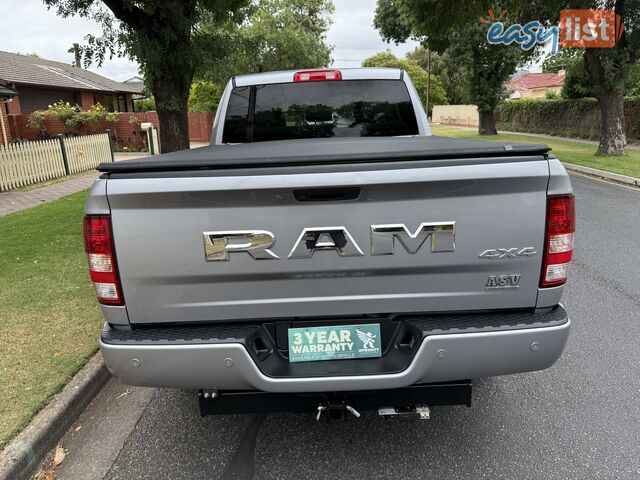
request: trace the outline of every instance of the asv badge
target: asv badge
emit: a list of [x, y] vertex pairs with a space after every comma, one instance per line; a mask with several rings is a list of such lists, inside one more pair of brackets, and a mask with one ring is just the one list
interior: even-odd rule
[[485, 286], [486, 290], [495, 289], [515, 289], [519, 288], [519, 283], [521, 278], [521, 274], [506, 274], [504, 275], [490, 275], [487, 280]]

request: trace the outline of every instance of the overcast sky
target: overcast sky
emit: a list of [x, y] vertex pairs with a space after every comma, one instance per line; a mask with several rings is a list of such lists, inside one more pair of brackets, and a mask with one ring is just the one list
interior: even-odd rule
[[[71, 63], [74, 55], [66, 52], [74, 42], [82, 43], [84, 36], [89, 33], [100, 34], [100, 29], [94, 21], [78, 18], [60, 18], [53, 11], [49, 11], [40, 0], [0, 0], [0, 17], [2, 24], [0, 31], [0, 50], [23, 53], [35, 53], [42, 58]], [[363, 59], [379, 51], [389, 48], [400, 57], [417, 46], [413, 42], [399, 46], [389, 45], [382, 41], [378, 33], [372, 26], [376, 0], [334, 0], [335, 6], [334, 22], [328, 36], [328, 43], [336, 46], [333, 55], [336, 67], [358, 67]], [[102, 68], [90, 68], [98, 73], [119, 81], [125, 80], [137, 74], [137, 65], [131, 61], [116, 58], [105, 62]]]

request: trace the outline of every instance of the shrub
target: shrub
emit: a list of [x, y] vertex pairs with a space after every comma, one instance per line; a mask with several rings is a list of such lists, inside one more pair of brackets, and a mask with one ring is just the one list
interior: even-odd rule
[[221, 93], [221, 87], [216, 84], [217, 83], [202, 81], [196, 81], [191, 86], [188, 102], [189, 111], [203, 113], [216, 111]]
[[44, 130], [44, 122], [46, 119], [46, 111], [40, 110], [36, 110], [30, 114], [27, 120], [27, 125], [32, 128], [40, 130]]
[[[499, 129], [507, 130], [591, 139], [599, 139], [601, 124], [600, 111], [597, 100], [593, 98], [567, 99], [528, 99], [510, 100], [502, 103], [499, 108], [500, 116]], [[624, 106], [625, 110], [625, 125], [627, 137], [631, 139], [640, 139], [640, 97], [626, 97]]]
[[139, 112], [156, 111], [155, 99], [152, 97], [145, 98], [139, 99], [134, 100], [135, 111]]
[[48, 118], [55, 118], [63, 122], [66, 126], [77, 129], [87, 124], [103, 121], [114, 123], [118, 120], [118, 114], [114, 112], [108, 112], [106, 108], [98, 103], [86, 110], [82, 110], [78, 105], [72, 105], [68, 102], [59, 101], [51, 105], [45, 110], [38, 110], [29, 115], [27, 122], [30, 127], [42, 130], [44, 127], [44, 121]]
[[75, 123], [77, 123], [77, 115], [81, 110], [78, 105], [73, 106], [68, 102], [59, 101], [49, 106], [46, 111], [46, 115], [51, 117], [56, 118], [62, 121], [69, 126], [74, 126]]

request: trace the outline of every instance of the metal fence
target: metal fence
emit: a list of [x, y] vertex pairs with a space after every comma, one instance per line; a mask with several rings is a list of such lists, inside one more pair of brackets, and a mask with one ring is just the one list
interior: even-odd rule
[[95, 168], [100, 163], [113, 161], [113, 156], [109, 133], [68, 138], [61, 136], [55, 139], [37, 141], [0, 146], [0, 191], [6, 191]]

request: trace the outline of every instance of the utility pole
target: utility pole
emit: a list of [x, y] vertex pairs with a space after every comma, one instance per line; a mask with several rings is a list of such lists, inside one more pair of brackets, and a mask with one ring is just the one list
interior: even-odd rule
[[427, 91], [426, 106], [426, 110], [427, 118], [429, 118], [430, 95], [430, 89], [431, 67], [431, 54], [430, 47], [428, 47], [427, 50], [428, 54], [427, 63], [427, 75], [428, 73], [427, 82]]

